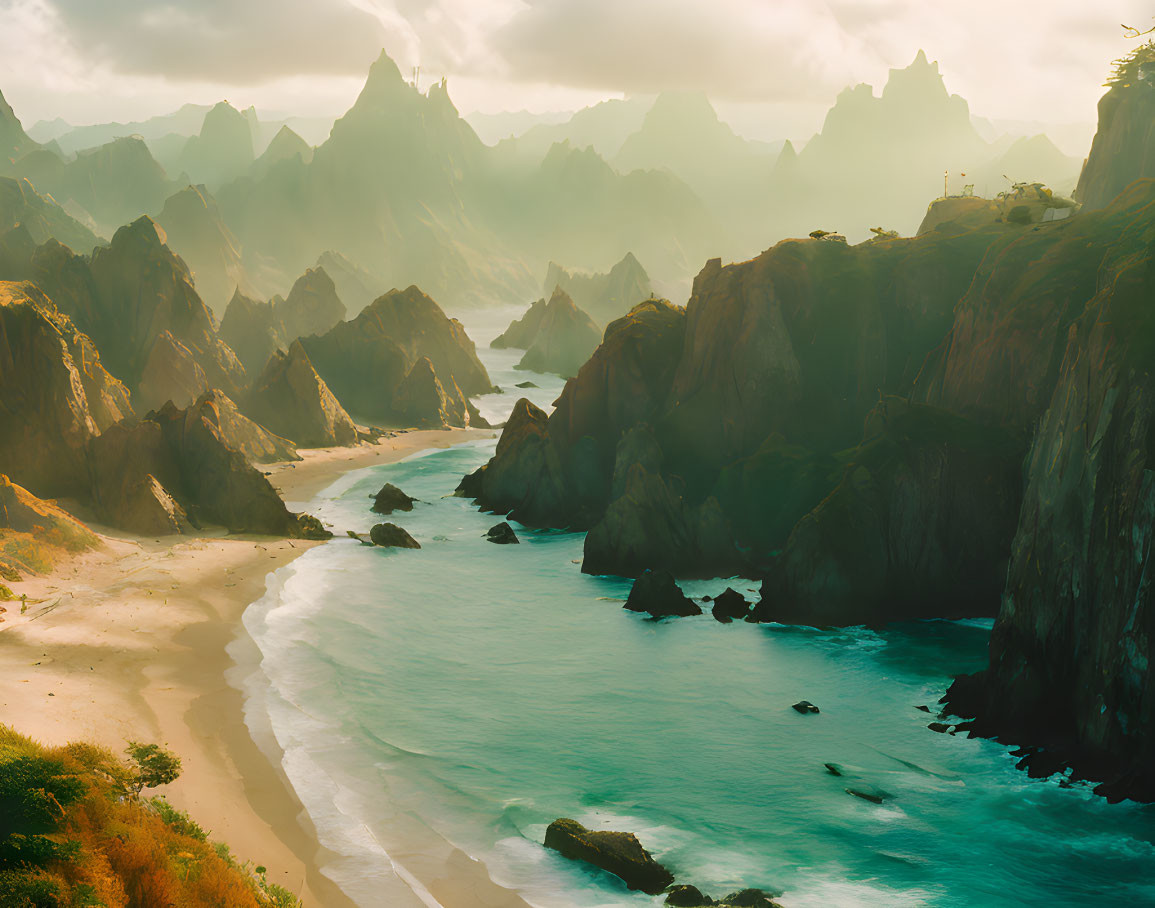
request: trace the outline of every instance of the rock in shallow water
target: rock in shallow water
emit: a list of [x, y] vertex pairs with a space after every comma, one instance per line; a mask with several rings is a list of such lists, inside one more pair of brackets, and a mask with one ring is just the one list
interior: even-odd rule
[[794, 704], [793, 704], [792, 708], [796, 711], [802, 714], [818, 714], [821, 710], [809, 701], [804, 700]]
[[714, 618], [721, 623], [730, 623], [734, 620], [744, 620], [750, 613], [752, 606], [742, 595], [731, 588], [728, 588], [714, 600], [712, 612]]
[[384, 523], [373, 526], [370, 532], [370, 538], [375, 545], [382, 547], [397, 547], [413, 549], [421, 549], [420, 545], [406, 530], [392, 523]]
[[573, 860], [581, 860], [614, 874], [624, 881], [629, 888], [656, 896], [674, 881], [673, 875], [662, 865], [654, 860], [632, 833], [609, 831], [591, 831], [576, 821], [568, 818], [559, 818], [550, 824], [546, 832], [544, 845]]
[[690, 885], [679, 885], [671, 888], [665, 899], [665, 904], [677, 908], [701, 908], [701, 906], [710, 906], [714, 904], [713, 899], [703, 894], [697, 887]]
[[387, 482], [376, 495], [372, 509], [376, 513], [387, 515], [397, 511], [412, 512], [415, 499], [409, 496], [396, 486]]
[[634, 583], [624, 608], [635, 612], [646, 612], [655, 618], [692, 616], [701, 614], [701, 608], [683, 594], [671, 574], [665, 571], [646, 571]]
[[491, 528], [486, 532], [486, 537], [489, 542], [497, 544], [520, 544], [520, 541], [511, 526], [507, 522], [503, 522]]

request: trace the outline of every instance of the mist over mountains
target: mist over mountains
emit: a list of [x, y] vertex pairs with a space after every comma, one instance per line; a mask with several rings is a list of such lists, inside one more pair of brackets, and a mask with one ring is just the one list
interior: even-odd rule
[[60, 120], [38, 123], [31, 137], [8, 106], [0, 110], [5, 175], [28, 179], [35, 191], [50, 197], [84, 228], [103, 238], [143, 213], [156, 217], [190, 267], [204, 297], [219, 316], [236, 288], [266, 298], [287, 292], [295, 277], [327, 255], [340, 257], [368, 289], [361, 304], [392, 287], [417, 284], [452, 306], [533, 299], [550, 262], [578, 271], [606, 272], [627, 254], [635, 255], [656, 285], [676, 295], [687, 292], [690, 278], [707, 257], [748, 258], [782, 237], [821, 229], [864, 240], [873, 226], [913, 234], [927, 202], [942, 193], [944, 171], [952, 192], [970, 183], [990, 196], [1020, 181], [1041, 181], [1063, 194], [1073, 189], [1079, 166], [1044, 136], [983, 139], [963, 98], [949, 94], [937, 66], [921, 53], [909, 67], [893, 71], [879, 94], [866, 84], [847, 88], [835, 101], [820, 132], [803, 146], [750, 141], [725, 124], [703, 92], [664, 92], [655, 97], [605, 101], [568, 116], [492, 118], [491, 136], [503, 127], [517, 133], [487, 146], [454, 106], [445, 81], [420, 92], [385, 54], [372, 66], [357, 102], [327, 130], [323, 120], [261, 119], [253, 108], [188, 106], [148, 121], [71, 128]]

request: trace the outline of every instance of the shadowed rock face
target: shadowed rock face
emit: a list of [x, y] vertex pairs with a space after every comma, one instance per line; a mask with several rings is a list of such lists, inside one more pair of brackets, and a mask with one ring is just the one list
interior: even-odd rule
[[[759, 573], [799, 519], [822, 500], [840, 479], [832, 454], [861, 441], [863, 421], [884, 389], [908, 392], [924, 360], [951, 328], [955, 308], [988, 248], [1011, 229], [998, 224], [984, 231], [879, 241], [855, 247], [809, 240], [783, 242], [752, 261], [724, 267], [711, 260], [699, 275], [686, 311], [661, 301], [648, 301], [608, 327], [602, 344], [564, 390], [544, 432], [551, 446], [549, 479], [534, 482], [532, 508], [516, 497], [523, 486], [512, 479], [519, 457], [516, 445], [503, 445], [491, 464], [504, 481], [473, 483], [482, 506], [502, 513], [518, 507], [521, 520], [542, 525], [589, 527], [584, 570], [635, 575], [647, 568], [664, 567], [683, 576], [725, 574], [737, 570]], [[535, 471], [542, 460], [537, 436], [531, 436]], [[736, 541], [751, 554], [740, 558]], [[646, 436], [630, 434], [645, 424]]]
[[879, 404], [868, 419], [865, 441], [850, 454], [840, 482], [831, 493], [795, 526], [781, 555], [772, 564], [752, 620], [817, 625], [870, 625], [905, 619], [995, 616], [1006, 574], [1006, 562], [1019, 511], [1024, 442], [996, 428], [984, 428], [951, 414], [891, 398]]
[[230, 301], [220, 325], [220, 336], [234, 351], [248, 374], [258, 376], [275, 351], [286, 349], [289, 343], [284, 327], [276, 311], [274, 302], [261, 302], [244, 295], [237, 289]]
[[166, 330], [187, 349], [211, 384], [234, 396], [244, 384], [244, 370], [232, 350], [218, 336], [213, 315], [194, 290], [187, 267], [164, 244], [163, 232], [146, 216], [117, 231], [110, 246], [95, 250], [90, 267], [95, 298], [84, 316], [84, 325], [109, 362], [109, 367], [132, 387], [137, 388], [154, 344]]
[[652, 296], [652, 288], [650, 278], [633, 253], [628, 254], [607, 273], [603, 274], [572, 273], [556, 263], [550, 263], [544, 285], [545, 293], [552, 294], [558, 287], [571, 296], [575, 304], [601, 324], [605, 324], [625, 315], [637, 304]]
[[233, 293], [249, 289], [249, 282], [241, 261], [241, 246], [223, 221], [216, 202], [203, 187], [188, 186], [166, 200], [156, 222], [165, 230], [168, 245], [189, 267], [197, 292], [215, 313], [221, 313]]
[[346, 318], [347, 313], [345, 305], [339, 298], [333, 281], [321, 266], [306, 271], [294, 284], [287, 298], [275, 307], [284, 329], [284, 335], [288, 340], [326, 333]]
[[1105, 207], [1134, 180], [1155, 177], [1155, 85], [1150, 76], [1155, 70], [1155, 53], [1149, 46], [1139, 50], [1124, 66], [1116, 82], [1098, 104], [1098, 129], [1074, 196], [1088, 209]]
[[164, 499], [154, 493], [157, 503], [147, 500], [154, 479], [170, 499], [179, 504], [193, 525], [217, 524], [233, 532], [296, 537], [308, 534], [310, 523], [289, 512], [265, 476], [249, 464], [244, 455], [229, 445], [216, 403], [207, 399], [201, 406], [182, 410], [170, 404], [138, 421], [124, 421], [91, 442], [88, 456], [93, 505], [102, 519], [115, 525], [119, 521], [157, 521], [158, 527], [165, 524], [156, 509], [167, 510]]
[[470, 425], [470, 409], [466, 399], [456, 384], [451, 379], [448, 387], [443, 385], [428, 357], [422, 357], [413, 366], [393, 395], [393, 413], [405, 424], [429, 428], [465, 427]]
[[0, 283], [0, 398], [5, 402], [0, 411], [0, 461], [11, 475], [34, 494], [50, 497], [80, 497], [85, 491], [84, 450], [90, 439], [133, 412], [127, 389], [104, 369], [101, 359], [89, 338], [77, 330], [70, 320], [59, 313], [42, 291], [32, 284]]
[[664, 867], [653, 859], [632, 833], [604, 831], [591, 831], [572, 819], [563, 819], [553, 821], [546, 830], [545, 846], [557, 851], [567, 858], [586, 862], [616, 875], [632, 890], [638, 890], [654, 895], [663, 891], [674, 879], [673, 875]]
[[[89, 253], [100, 241], [96, 234], [73, 218], [54, 201], [37, 193], [27, 180], [0, 177], [0, 236], [19, 225], [25, 228], [34, 243], [42, 244], [51, 237], [81, 253]], [[25, 275], [4, 275], [4, 279], [24, 279]]]
[[143, 411], [157, 409], [171, 400], [178, 407], [186, 407], [209, 390], [209, 381], [192, 352], [184, 345], [175, 339], [170, 331], [165, 331], [156, 340], [150, 350], [138, 383], [138, 389], [134, 396], [135, 405]]
[[1150, 367], [1155, 355], [1155, 264], [1150, 245], [1142, 242], [1155, 225], [1155, 182], [1134, 185], [1126, 195], [1145, 193], [1145, 230], [1130, 228], [1123, 235], [1139, 242], [1136, 252], [1119, 258], [1067, 335], [1057, 378], [1030, 453], [1020, 522], [1012, 545], [1003, 606], [992, 635], [988, 670], [956, 683], [949, 693], [950, 708], [960, 716], [978, 716], [972, 730], [1007, 741], [1050, 748], [1057, 764], [1072, 763], [1079, 774], [1104, 783], [1099, 791], [1111, 798], [1155, 799], [1150, 769], [1155, 755], [1155, 678], [1149, 669], [1155, 635], [1155, 608], [1148, 579], [1155, 503], [1151, 464], [1155, 454], [1155, 386]]
[[421, 358], [428, 358], [444, 391], [453, 381], [464, 396], [492, 391], [492, 384], [460, 322], [449, 319], [433, 300], [413, 286], [404, 291], [394, 290], [374, 302], [353, 319], [339, 324], [324, 335], [302, 338], [302, 342], [321, 376], [346, 408], [360, 418], [382, 422], [397, 421], [403, 418], [394, 408], [394, 395]]
[[14, 160], [36, 148], [36, 143], [32, 141], [24, 131], [21, 123], [11, 107], [0, 92], [0, 166], [7, 165]]
[[532, 332], [525, 347], [526, 352], [516, 368], [544, 373], [551, 372], [567, 377], [573, 377], [601, 343], [602, 334], [592, 319], [576, 306], [571, 298], [559, 288], [547, 303], [535, 314], [532, 308], [526, 317], [533, 329], [523, 328], [518, 334]]
[[275, 351], [246, 399], [246, 411], [261, 424], [305, 447], [326, 447], [358, 444], [358, 435], [356, 426], [315, 370], [300, 340], [294, 340], [287, 352]]

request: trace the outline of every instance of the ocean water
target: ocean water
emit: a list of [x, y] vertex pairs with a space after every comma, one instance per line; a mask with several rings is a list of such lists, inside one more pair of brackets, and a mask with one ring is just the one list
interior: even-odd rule
[[[275, 736], [287, 773], [334, 858], [324, 869], [362, 906], [470, 905], [617, 906], [660, 904], [661, 899], [627, 891], [616, 879], [549, 853], [540, 844], [549, 821], [569, 815], [594, 828], [630, 830], [679, 878], [717, 897], [749, 885], [774, 890], [786, 908], [833, 906], [1155, 905], [1155, 811], [1131, 804], [1108, 805], [1084, 787], [1028, 779], [999, 744], [930, 732], [920, 703], [934, 707], [953, 674], [978, 669], [984, 662], [989, 622], [924, 622], [887, 629], [830, 631], [714, 622], [711, 616], [656, 622], [621, 609], [629, 581], [580, 574], [581, 534], [520, 528], [521, 546], [494, 546], [482, 536], [498, 519], [451, 495], [461, 476], [491, 457], [496, 441], [483, 440], [346, 475], [307, 506], [338, 532], [369, 529], [371, 496], [387, 480], [421, 500], [412, 513], [391, 516], [424, 546], [420, 551], [375, 549], [341, 537], [312, 550], [272, 577], [267, 595], [248, 609], [244, 624], [262, 657], [246, 684], [247, 712], [254, 730]], [[482, 350], [493, 377], [504, 388], [529, 378], [543, 387], [526, 392], [547, 407], [561, 387], [557, 378], [512, 372], [519, 353]], [[465, 867], [494, 885], [452, 892], [444, 878]], [[506, 414], [520, 390], [481, 399], [486, 415]], [[728, 581], [684, 583], [691, 595], [720, 592]], [[851, 787], [886, 793], [882, 806], [849, 795]], [[818, 704], [821, 714], [802, 716], [790, 709], [801, 698]], [[729, 582], [753, 599], [755, 583]], [[828, 761], [844, 767], [842, 778], [825, 771]]]

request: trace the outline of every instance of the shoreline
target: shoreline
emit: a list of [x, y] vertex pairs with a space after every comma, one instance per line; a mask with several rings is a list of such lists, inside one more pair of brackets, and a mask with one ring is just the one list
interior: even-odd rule
[[[269, 575], [320, 543], [252, 536], [180, 536], [148, 540], [93, 526], [103, 546], [61, 562], [50, 574], [10, 584], [16, 596], [28, 595], [27, 614], [20, 614], [20, 601], [7, 603], [0, 632], [0, 722], [49, 746], [83, 739], [123, 753], [126, 740], [157, 741], [183, 760], [180, 779], [157, 791], [230, 848], [239, 860], [268, 867], [268, 878], [299, 895], [307, 906], [347, 907], [355, 904], [320, 868], [337, 855], [322, 847], [311, 821], [278, 761], [261, 749], [244, 719], [245, 694], [227, 676], [258, 671], [259, 654], [241, 624], [245, 610], [264, 595]], [[402, 433], [373, 445], [301, 451], [304, 460], [261, 466], [294, 510], [348, 472], [492, 434], [492, 430], [428, 430]]]

